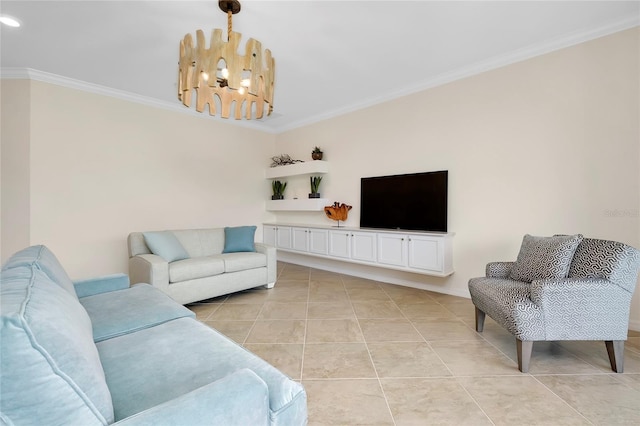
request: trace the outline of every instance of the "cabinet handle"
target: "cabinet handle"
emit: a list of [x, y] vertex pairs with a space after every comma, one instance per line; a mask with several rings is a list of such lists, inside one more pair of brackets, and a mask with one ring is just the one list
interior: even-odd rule
[[404, 241], [404, 238], [401, 238], [401, 241]]

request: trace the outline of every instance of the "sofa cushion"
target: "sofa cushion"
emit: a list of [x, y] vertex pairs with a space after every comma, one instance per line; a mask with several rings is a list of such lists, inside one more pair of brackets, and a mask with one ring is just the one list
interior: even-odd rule
[[214, 228], [212, 229], [198, 229], [176, 230], [172, 231], [192, 258], [221, 254], [224, 247], [224, 228]]
[[174, 262], [169, 264], [169, 282], [172, 283], [218, 275], [225, 272], [225, 267], [224, 262], [220, 256], [206, 256], [204, 257], [192, 258]]
[[78, 298], [72, 281], [54, 254], [45, 245], [36, 245], [21, 250], [12, 255], [3, 266], [3, 270], [20, 266], [27, 266], [35, 264], [37, 268], [41, 270], [55, 283], [65, 290], [76, 299]]
[[107, 381], [112, 391], [116, 421], [177, 397], [247, 367], [266, 383], [269, 390], [270, 417], [273, 424], [283, 425], [306, 424], [306, 395], [302, 386], [289, 378], [269, 364], [211, 328], [191, 318], [181, 318], [147, 329], [103, 341], [97, 344], [104, 367]]
[[157, 255], [170, 262], [189, 258], [189, 255], [174, 234], [170, 231], [155, 231], [153, 232], [145, 232], [143, 233], [145, 241], [152, 253]]
[[242, 226], [238, 227], [224, 227], [225, 235], [225, 243], [223, 253], [248, 252], [254, 252], [256, 251], [254, 243], [256, 226]]
[[91, 322], [85, 310], [75, 297], [55, 283], [33, 264], [3, 270], [1, 285], [1, 358], [0, 407], [3, 414], [15, 424], [64, 424], [103, 425], [113, 422], [114, 416], [112, 402], [96, 346], [93, 341]]
[[221, 255], [221, 257], [224, 261], [224, 269], [226, 273], [258, 268], [267, 266], [267, 255], [260, 253], [242, 252], [244, 253], [229, 253]]
[[177, 318], [188, 317], [195, 318], [195, 314], [188, 309], [172, 300], [168, 295], [148, 284], [137, 284], [130, 288], [98, 294], [80, 299], [80, 303], [84, 306], [91, 320], [93, 328], [93, 340], [97, 342], [157, 325]]
[[468, 285], [469, 291], [474, 305], [493, 319], [520, 340], [545, 340], [545, 329], [542, 308], [531, 301], [531, 285], [527, 283], [503, 278], [493, 278], [481, 277], [471, 279]]
[[524, 236], [519, 254], [516, 262], [511, 269], [510, 278], [514, 280], [529, 282], [539, 279], [566, 278], [575, 252], [583, 237], [582, 235], [543, 237], [536, 237], [528, 234]]

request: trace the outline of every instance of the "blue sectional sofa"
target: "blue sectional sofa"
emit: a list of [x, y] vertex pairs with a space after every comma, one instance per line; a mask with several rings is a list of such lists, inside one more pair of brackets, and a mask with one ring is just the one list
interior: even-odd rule
[[306, 393], [300, 384], [288, 378], [275, 368], [219, 333], [196, 320], [193, 313], [147, 283], [130, 286], [128, 276], [120, 274], [73, 283], [52, 252], [44, 246], [33, 246], [14, 254], [2, 267], [1, 294], [0, 424], [16, 425], [221, 425], [304, 425], [307, 421]]

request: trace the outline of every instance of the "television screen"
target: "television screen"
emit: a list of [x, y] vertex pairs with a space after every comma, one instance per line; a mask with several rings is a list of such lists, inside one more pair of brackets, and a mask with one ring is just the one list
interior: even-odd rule
[[360, 228], [372, 228], [395, 229], [447, 232], [448, 196], [448, 171], [440, 171], [388, 176], [371, 177], [361, 178]]

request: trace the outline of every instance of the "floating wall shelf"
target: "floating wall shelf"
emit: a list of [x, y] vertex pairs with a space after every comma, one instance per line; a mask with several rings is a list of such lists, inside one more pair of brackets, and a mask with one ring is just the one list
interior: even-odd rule
[[266, 210], [271, 211], [323, 211], [325, 206], [330, 205], [329, 199], [320, 198], [318, 199], [295, 199], [273, 200], [266, 200]]
[[296, 163], [289, 165], [281, 166], [270, 168], [265, 171], [265, 178], [270, 179], [309, 174], [323, 174], [329, 172], [329, 164], [327, 161], [317, 160], [300, 163]]

